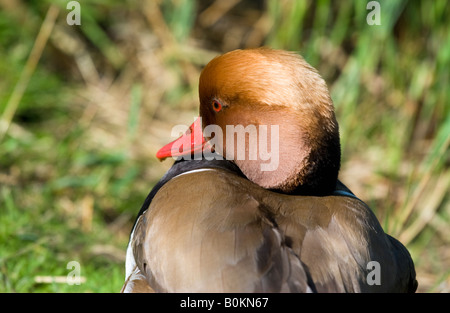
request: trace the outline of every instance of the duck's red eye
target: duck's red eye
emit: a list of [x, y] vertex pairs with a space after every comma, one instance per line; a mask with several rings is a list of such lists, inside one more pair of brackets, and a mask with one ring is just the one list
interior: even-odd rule
[[212, 103], [212, 104], [214, 111], [218, 112], [221, 111], [222, 107], [221, 103], [217, 102], [219, 101], [214, 100]]

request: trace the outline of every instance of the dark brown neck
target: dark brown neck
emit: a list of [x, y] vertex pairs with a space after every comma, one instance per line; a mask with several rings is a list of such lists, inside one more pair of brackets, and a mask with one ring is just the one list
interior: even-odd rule
[[291, 194], [317, 196], [323, 196], [330, 195], [335, 189], [337, 181], [340, 164], [341, 151], [339, 137], [335, 135], [335, 137], [326, 138], [323, 144], [316, 149], [311, 151], [306, 161], [307, 165], [303, 174], [302, 183], [298, 185], [295, 189], [288, 193]]

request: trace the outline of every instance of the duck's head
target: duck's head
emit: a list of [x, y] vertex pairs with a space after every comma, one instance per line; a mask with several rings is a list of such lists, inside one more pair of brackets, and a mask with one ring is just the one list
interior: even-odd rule
[[[190, 129], [204, 127], [206, 140], [212, 139], [215, 150], [223, 155], [226, 159], [233, 160], [250, 180], [265, 188], [283, 192], [316, 195], [324, 195], [334, 190], [340, 165], [340, 146], [338, 124], [335, 117], [333, 105], [326, 84], [316, 70], [297, 54], [280, 50], [261, 48], [257, 49], [236, 50], [214, 58], [201, 72], [199, 87], [201, 124], [197, 121]], [[189, 154], [204, 143], [191, 141], [191, 150], [173, 152], [172, 147], [174, 142], [195, 138], [187, 135], [164, 147], [157, 153], [159, 158]], [[222, 136], [215, 136], [217, 128], [210, 128], [215, 124]]]

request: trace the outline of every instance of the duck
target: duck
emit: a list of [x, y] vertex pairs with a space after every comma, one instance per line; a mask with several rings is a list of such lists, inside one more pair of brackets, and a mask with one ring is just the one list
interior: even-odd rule
[[133, 226], [126, 254], [126, 275], [121, 292], [272, 292], [415, 292], [418, 286], [413, 260], [404, 245], [384, 231], [372, 210], [338, 179], [341, 154], [339, 131], [332, 100], [325, 82], [316, 69], [307, 63], [298, 53], [264, 47], [231, 51], [214, 58], [202, 70], [199, 81], [199, 116], [184, 135], [163, 147], [157, 153], [158, 159], [175, 158], [174, 164], [147, 196]]

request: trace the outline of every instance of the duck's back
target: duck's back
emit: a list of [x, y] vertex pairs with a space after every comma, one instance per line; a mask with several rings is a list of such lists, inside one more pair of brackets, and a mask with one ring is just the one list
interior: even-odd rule
[[[354, 197], [337, 195], [322, 197], [297, 197], [283, 196], [280, 205], [277, 221], [282, 232], [292, 243], [292, 249], [300, 258], [306, 267], [318, 292], [414, 292], [417, 287], [414, 267], [411, 257], [405, 247], [395, 239], [385, 234], [376, 217], [364, 202]], [[268, 202], [275, 201], [267, 197]]]
[[[136, 286], [148, 284], [154, 291], [183, 292], [245, 292], [376, 291], [407, 291], [414, 283], [414, 269], [408, 253], [402, 245], [384, 233], [375, 217], [363, 202], [355, 198], [343, 196], [314, 197], [285, 195], [265, 190], [232, 171], [216, 168], [203, 168], [184, 173], [169, 180], [156, 192], [148, 208], [138, 219], [130, 242], [136, 267], [131, 278]], [[378, 262], [380, 269], [375, 273], [370, 266], [372, 261]], [[128, 291], [132, 291], [129, 283]]]

